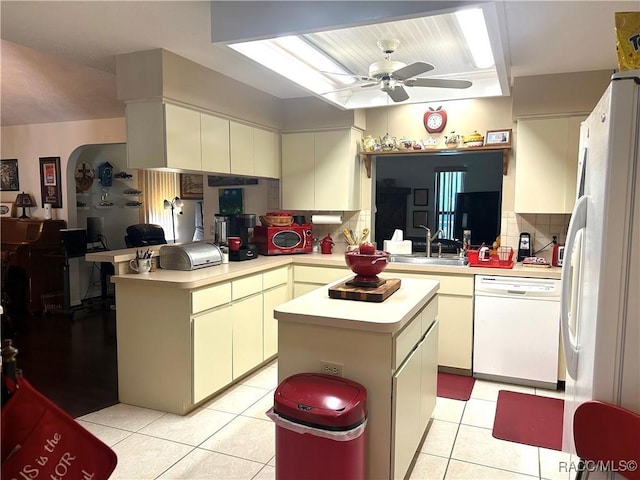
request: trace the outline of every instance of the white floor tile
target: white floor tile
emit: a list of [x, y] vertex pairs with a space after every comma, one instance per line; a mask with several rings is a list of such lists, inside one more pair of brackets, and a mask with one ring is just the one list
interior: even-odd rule
[[165, 473], [159, 479], [205, 480], [240, 479], [247, 480], [252, 478], [263, 468], [262, 464], [218, 453], [200, 449], [195, 449], [181, 461], [172, 467]]
[[152, 422], [165, 415], [166, 413], [144, 408], [120, 403], [78, 418], [81, 420], [130, 431], [135, 432]]
[[443, 480], [449, 459], [447, 458], [420, 453], [417, 458], [413, 469], [409, 478], [411, 480]]
[[462, 424], [485, 428], [493, 429], [496, 409], [496, 402], [472, 398], [467, 402], [461, 422]]
[[419, 452], [445, 457], [448, 458], [451, 454], [459, 425], [456, 423], [448, 422], [437, 420], [433, 420], [422, 445]]
[[538, 388], [536, 388], [535, 391], [536, 395], [554, 398], [564, 399], [565, 397], [565, 391], [563, 390], [553, 390]]
[[523, 474], [537, 476], [539, 475], [538, 458], [538, 451], [537, 447], [510, 442], [494, 438], [490, 429], [476, 427], [464, 425], [460, 425], [451, 457], [454, 459], [511, 471]]
[[539, 477], [519, 474], [510, 471], [493, 468], [487, 466], [464, 462], [451, 459], [446, 473], [445, 480], [529, 480]]
[[184, 416], [167, 414], [138, 431], [141, 433], [194, 446], [197, 446], [215, 433], [235, 418], [235, 414], [202, 408], [194, 411]]
[[199, 446], [201, 448], [231, 455], [265, 464], [271, 459], [275, 451], [275, 424], [271, 421], [239, 416]]
[[271, 365], [262, 369], [251, 375], [241, 382], [242, 385], [261, 388], [269, 390], [275, 389], [278, 385], [278, 368]]
[[522, 386], [503, 383], [492, 382], [485, 380], [481, 380], [477, 379], [475, 383], [471, 394], [471, 398], [474, 398], [492, 401], [497, 401], [498, 394], [499, 390], [506, 390], [523, 393], [535, 394], [535, 388], [531, 387]]
[[549, 449], [539, 448], [540, 462], [540, 474], [542, 479], [549, 480], [567, 480], [571, 478], [575, 478], [578, 461], [579, 460], [573, 457], [574, 463], [570, 463], [572, 459], [569, 453]]
[[241, 384], [233, 387], [214, 398], [205, 404], [205, 408], [213, 409], [232, 413], [239, 414], [265, 396], [266, 392], [263, 388]]
[[263, 397], [247, 409], [243, 411], [241, 415], [260, 419], [267, 420], [268, 418], [264, 413], [272, 407], [273, 407], [274, 399], [274, 389], [266, 393]]
[[437, 397], [436, 404], [433, 414], [434, 419], [452, 422], [459, 423], [462, 417], [466, 402], [462, 401], [445, 398]]
[[109, 480], [144, 480], [156, 478], [190, 452], [194, 448], [182, 444], [135, 433], [115, 445], [113, 449], [118, 458], [118, 464]]
[[78, 423], [107, 445], [111, 447], [132, 434], [133, 433], [129, 431], [92, 423], [81, 420], [77, 420]]
[[270, 465], [265, 465], [260, 472], [251, 480], [275, 480], [275, 467], [269, 466]]

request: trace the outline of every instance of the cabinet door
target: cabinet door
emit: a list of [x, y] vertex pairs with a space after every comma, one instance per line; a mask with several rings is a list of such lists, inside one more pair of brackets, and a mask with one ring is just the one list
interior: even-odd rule
[[200, 127], [200, 112], [170, 104], [165, 104], [166, 151], [167, 167], [197, 171], [201, 171], [201, 150]]
[[287, 283], [263, 292], [263, 361], [279, 352], [278, 351], [278, 324], [274, 317], [274, 308], [279, 305], [289, 300], [289, 289]]
[[438, 358], [438, 352], [439, 322], [435, 320], [428, 331], [422, 343], [421, 349], [421, 375], [419, 429], [421, 437], [426, 429], [436, 404], [437, 388]]
[[217, 173], [230, 173], [230, 144], [229, 121], [225, 119], [202, 113], [201, 116], [201, 134], [202, 156], [202, 169], [204, 172]]
[[515, 191], [514, 211], [524, 213], [571, 213], [574, 203], [578, 155], [579, 133], [580, 123], [585, 117], [569, 117], [524, 119], [518, 120], [516, 160]]
[[469, 297], [452, 296], [439, 294], [438, 313], [437, 317], [440, 324], [438, 347], [438, 365], [470, 370], [472, 366], [472, 345], [473, 323], [473, 299]]
[[[281, 185], [283, 209], [300, 210], [314, 210], [314, 133], [294, 133], [282, 135], [282, 180]], [[335, 190], [330, 185], [329, 190]]]
[[254, 175], [254, 128], [247, 125], [234, 122], [230, 122], [230, 166], [232, 174], [245, 175]]
[[127, 168], [137, 168], [141, 169], [167, 167], [164, 139], [165, 131], [163, 108], [162, 102], [138, 102], [126, 104], [127, 154]]
[[355, 174], [358, 163], [355, 152], [351, 147], [352, 137], [350, 131], [315, 132], [314, 193], [314, 204], [316, 210], [351, 210], [355, 209], [359, 199], [359, 190], [356, 186], [360, 180]]
[[235, 380], [261, 363], [263, 359], [263, 294], [258, 294], [233, 303], [231, 304], [230, 313], [233, 324], [233, 379]]
[[226, 306], [198, 316], [193, 317], [192, 325], [193, 347], [193, 403], [197, 403], [232, 381], [232, 321], [230, 313], [230, 307]]
[[421, 437], [420, 426], [417, 420], [420, 410], [421, 393], [420, 388], [422, 363], [421, 350], [415, 349], [393, 377], [392, 432], [392, 468], [393, 474], [392, 478], [403, 479], [417, 449]]
[[272, 132], [256, 128], [254, 131], [254, 151], [255, 175], [260, 177], [275, 178], [280, 178], [280, 149], [279, 134]]

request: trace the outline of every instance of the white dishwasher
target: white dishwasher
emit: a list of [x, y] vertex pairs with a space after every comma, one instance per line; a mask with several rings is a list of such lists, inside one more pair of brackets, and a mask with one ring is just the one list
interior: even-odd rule
[[475, 275], [474, 310], [473, 371], [474, 377], [532, 386], [556, 388], [559, 350], [560, 280], [532, 278]]

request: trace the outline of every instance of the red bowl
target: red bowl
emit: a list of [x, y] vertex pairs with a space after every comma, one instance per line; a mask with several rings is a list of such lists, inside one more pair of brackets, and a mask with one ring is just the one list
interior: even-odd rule
[[352, 271], [361, 277], [369, 277], [376, 278], [376, 276], [386, 268], [389, 260], [389, 253], [381, 250], [376, 250], [374, 254], [362, 254], [357, 251], [350, 251], [345, 253], [345, 257], [346, 263]]

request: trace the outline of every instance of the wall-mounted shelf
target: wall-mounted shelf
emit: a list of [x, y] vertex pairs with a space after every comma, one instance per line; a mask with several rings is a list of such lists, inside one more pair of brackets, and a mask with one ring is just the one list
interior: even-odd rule
[[368, 178], [371, 178], [371, 163], [372, 157], [381, 156], [393, 156], [416, 155], [429, 155], [446, 153], [449, 154], [453, 153], [462, 154], [469, 152], [498, 151], [502, 151], [503, 157], [503, 175], [506, 175], [508, 171], [508, 153], [511, 148], [510, 146], [489, 145], [487, 146], [452, 148], [433, 148], [417, 150], [399, 150], [387, 151], [365, 152], [361, 152], [361, 156], [365, 162], [365, 166]]

